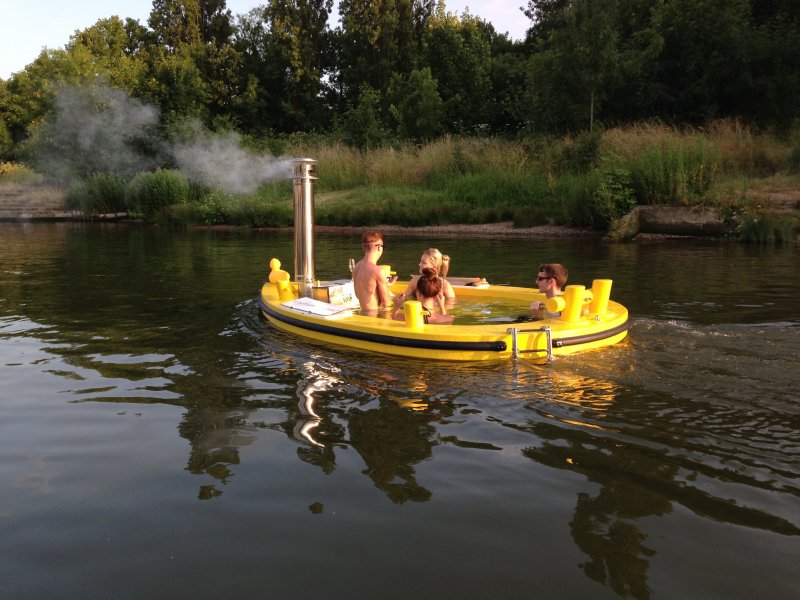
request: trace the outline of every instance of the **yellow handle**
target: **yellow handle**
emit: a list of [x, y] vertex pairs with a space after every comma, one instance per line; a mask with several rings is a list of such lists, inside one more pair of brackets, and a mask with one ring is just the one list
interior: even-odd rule
[[565, 309], [566, 302], [563, 296], [555, 296], [546, 300], [545, 305], [547, 311], [552, 314], [556, 314], [561, 312]]
[[406, 325], [412, 329], [417, 330], [421, 330], [424, 325], [424, 320], [422, 312], [422, 305], [420, 301], [406, 300], [403, 305], [405, 321]]

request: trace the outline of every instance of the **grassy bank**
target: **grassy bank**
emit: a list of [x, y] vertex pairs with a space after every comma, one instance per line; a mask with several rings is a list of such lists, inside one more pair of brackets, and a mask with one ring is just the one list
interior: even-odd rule
[[[770, 238], [770, 233], [753, 235], [753, 222], [768, 230], [773, 226], [781, 231], [773, 237], [781, 239], [797, 228], [796, 218], [764, 215], [765, 198], [772, 189], [800, 190], [800, 131], [783, 137], [757, 133], [735, 121], [720, 121], [702, 129], [679, 129], [661, 124], [645, 124], [556, 139], [513, 140], [445, 137], [425, 145], [375, 149], [362, 152], [334, 143], [301, 143], [284, 147], [285, 156], [311, 156], [318, 160], [316, 220], [318, 224], [364, 226], [391, 224], [410, 226], [511, 221], [518, 227], [552, 224], [604, 228], [638, 204], [705, 205], [719, 208], [751, 238]], [[262, 188], [255, 197], [216, 196], [212, 204], [186, 205], [179, 216], [190, 222], [230, 222], [242, 224], [283, 226], [291, 223], [291, 187], [287, 180]]]
[[[284, 156], [313, 156], [318, 162], [316, 222], [323, 225], [368, 226], [386, 224], [411, 226], [512, 221], [519, 227], [549, 224], [604, 228], [638, 204], [705, 205], [719, 208], [750, 237], [780, 239], [797, 231], [797, 204], [786, 214], [764, 217], [764, 198], [774, 189], [800, 190], [800, 129], [782, 137], [756, 132], [734, 121], [717, 121], [702, 129], [680, 129], [660, 124], [642, 124], [556, 139], [534, 138], [512, 141], [495, 138], [442, 138], [427, 144], [359, 151], [330, 140], [292, 139], [269, 144]], [[97, 176], [75, 186], [69, 197], [70, 206], [88, 211], [107, 209], [123, 195], [129, 211], [156, 206], [145, 215], [150, 218], [175, 220], [189, 224], [228, 224], [250, 226], [286, 226], [292, 223], [291, 182], [287, 179], [263, 186], [253, 195], [239, 195], [217, 189], [176, 183], [164, 174], [146, 190], [189, 190], [176, 198], [168, 195], [154, 202], [125, 192], [130, 183]], [[756, 229], [780, 229], [777, 234]]]

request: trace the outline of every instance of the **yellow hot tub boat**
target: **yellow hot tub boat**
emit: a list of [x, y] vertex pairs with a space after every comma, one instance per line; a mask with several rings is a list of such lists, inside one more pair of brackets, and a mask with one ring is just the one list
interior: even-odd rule
[[[521, 357], [544, 360], [551, 357], [610, 346], [624, 340], [629, 326], [628, 311], [624, 306], [610, 299], [611, 279], [595, 279], [590, 288], [580, 285], [566, 285], [563, 296], [547, 299], [547, 311], [561, 314], [555, 318], [519, 322], [511, 315], [504, 321], [471, 322], [459, 316], [459, 305], [504, 305], [528, 308], [533, 301], [545, 301], [545, 296], [536, 289], [506, 286], [478, 285], [454, 285], [458, 302], [453, 312], [456, 321], [449, 325], [424, 324], [418, 302], [405, 301], [405, 320], [359, 315], [356, 299], [347, 296], [347, 280], [320, 283], [314, 277], [313, 246], [313, 186], [315, 168], [313, 159], [296, 159], [293, 163], [295, 230], [294, 281], [289, 273], [280, 269], [280, 261], [276, 258], [271, 259], [269, 280], [262, 286], [259, 298], [260, 309], [270, 324], [278, 329], [310, 339], [371, 352], [434, 360], [457, 361], [498, 361]], [[395, 295], [404, 290], [408, 282], [395, 282], [390, 289]], [[333, 294], [333, 287], [344, 291], [344, 296]]]
[[[451, 312], [457, 316], [453, 325], [424, 324], [411, 310], [406, 310], [406, 319], [401, 321], [358, 314], [357, 308], [341, 304], [332, 304], [300, 295], [300, 285], [288, 281], [264, 283], [259, 300], [261, 311], [270, 323], [279, 329], [311, 339], [368, 351], [417, 358], [452, 361], [497, 361], [520, 357], [541, 359], [609, 346], [620, 341], [627, 335], [629, 313], [625, 307], [609, 299], [611, 280], [595, 280], [591, 289], [576, 285], [566, 287], [564, 296], [547, 300], [548, 311], [561, 313], [560, 317], [526, 322], [495, 322], [459, 324], [458, 305]], [[544, 295], [534, 289], [518, 287], [485, 285], [480, 287], [454, 286], [458, 300], [470, 304], [501, 304], [528, 306], [534, 301], [544, 301]], [[395, 295], [403, 290], [407, 282], [397, 282], [390, 288]], [[406, 302], [410, 306], [418, 303]]]

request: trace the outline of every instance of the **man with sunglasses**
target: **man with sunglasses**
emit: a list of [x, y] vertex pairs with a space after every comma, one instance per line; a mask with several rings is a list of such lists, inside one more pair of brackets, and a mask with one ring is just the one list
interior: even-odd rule
[[382, 254], [384, 245], [382, 234], [377, 231], [367, 231], [362, 234], [362, 247], [364, 251], [364, 258], [356, 263], [352, 272], [355, 293], [359, 301], [362, 314], [369, 316], [378, 316], [381, 310], [390, 310], [393, 303], [393, 297], [387, 285], [393, 283], [397, 276], [391, 277], [388, 283], [385, 274], [377, 264]]
[[[536, 282], [539, 291], [545, 294], [548, 299], [563, 294], [562, 290], [568, 278], [568, 271], [563, 265], [556, 263], [547, 263], [539, 266]], [[530, 307], [532, 315], [535, 320], [546, 318], [554, 318], [560, 316], [560, 313], [551, 313], [546, 310], [545, 303], [536, 301], [532, 303]]]

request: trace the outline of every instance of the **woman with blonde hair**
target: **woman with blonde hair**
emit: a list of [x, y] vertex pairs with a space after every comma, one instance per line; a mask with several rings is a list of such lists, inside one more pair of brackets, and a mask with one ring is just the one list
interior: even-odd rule
[[456, 302], [456, 297], [452, 286], [445, 278], [449, 269], [450, 256], [444, 255], [436, 248], [429, 248], [422, 255], [419, 265], [419, 271], [420, 275], [413, 276], [405, 290], [400, 296], [400, 301], [404, 298], [408, 298], [412, 299], [416, 297], [417, 284], [422, 274], [425, 269], [432, 269], [435, 274], [441, 279], [442, 287], [436, 299], [436, 306], [441, 314], [446, 314], [446, 306], [453, 306]]

